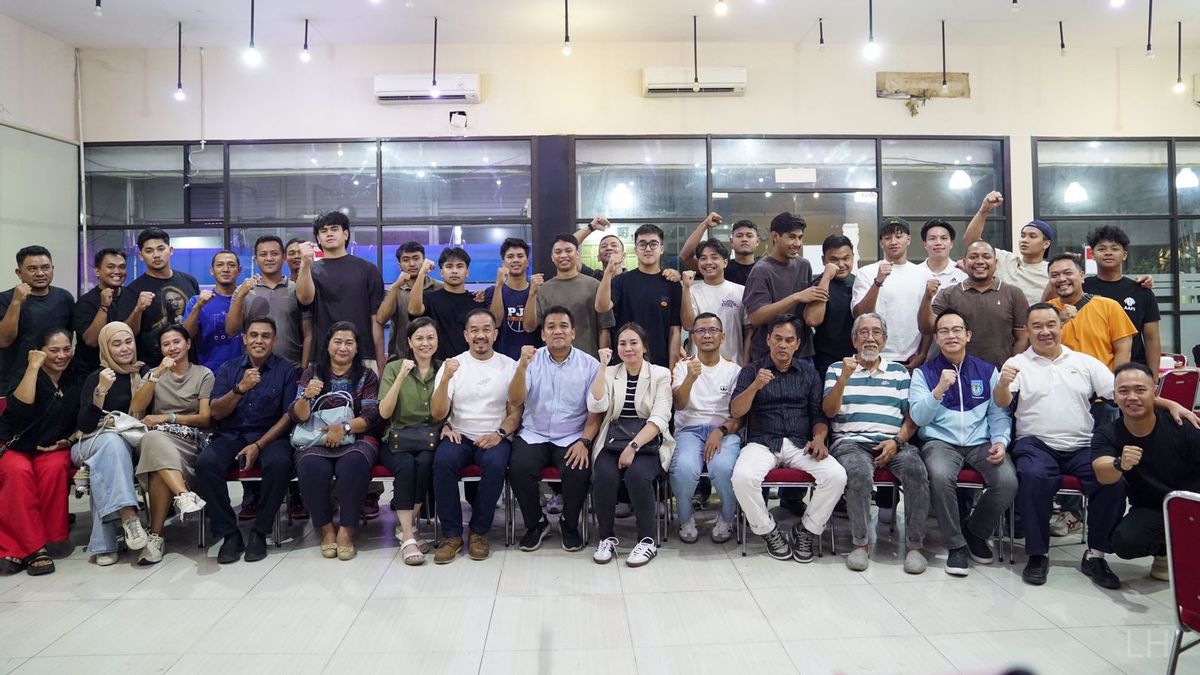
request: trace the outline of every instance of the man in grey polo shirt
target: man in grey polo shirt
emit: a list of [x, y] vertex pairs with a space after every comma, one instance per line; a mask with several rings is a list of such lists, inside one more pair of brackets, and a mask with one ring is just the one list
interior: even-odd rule
[[579, 266], [579, 249], [575, 238], [569, 235], [561, 234], [555, 237], [551, 252], [552, 263], [555, 267], [555, 277], [544, 281], [541, 273], [532, 276], [526, 307], [535, 309], [525, 312], [523, 318], [524, 330], [528, 333], [536, 333], [544, 320], [548, 309], [557, 306], [565, 307], [571, 312], [575, 337], [573, 343], [575, 347], [596, 359], [599, 348], [609, 348], [609, 329], [615, 324], [612, 310], [601, 313], [595, 311], [595, 298], [599, 284], [597, 280], [581, 272]]
[[[392, 354], [403, 358], [407, 356], [408, 346], [405, 337], [410, 319], [407, 308], [412, 287], [425, 260], [425, 248], [417, 241], [408, 241], [396, 249], [396, 256], [401, 272], [398, 278], [390, 287], [375, 316], [375, 321], [385, 327], [391, 322], [391, 344], [388, 348]], [[428, 293], [443, 287], [443, 283], [433, 280], [428, 274], [425, 278], [424, 291]]]
[[284, 244], [278, 236], [265, 235], [258, 238], [254, 245], [254, 262], [260, 273], [248, 277], [235, 291], [225, 322], [225, 332], [229, 337], [237, 336], [251, 319], [267, 315], [276, 323], [277, 331], [274, 353], [295, 366], [305, 368], [311, 356], [312, 327], [311, 318], [304, 315], [296, 297], [294, 282], [282, 274], [284, 258]]

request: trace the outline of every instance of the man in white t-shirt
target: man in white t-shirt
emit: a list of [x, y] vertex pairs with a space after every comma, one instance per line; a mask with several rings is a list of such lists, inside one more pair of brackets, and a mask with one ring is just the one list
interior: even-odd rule
[[[1055, 233], [1050, 225], [1040, 220], [1032, 220], [1021, 228], [1018, 243], [1019, 254], [995, 247], [997, 262], [996, 276], [1001, 282], [1016, 286], [1022, 290], [1031, 306], [1047, 298], [1047, 287], [1049, 280], [1047, 258]], [[964, 244], [968, 245], [982, 238], [983, 229], [992, 210], [1005, 202], [1000, 192], [992, 191], [983, 200], [979, 209], [964, 232]]]
[[[729, 252], [721, 242], [710, 238], [699, 245], [696, 254], [697, 266], [702, 278], [702, 283], [694, 283], [695, 272], [689, 271], [684, 272], [682, 278], [685, 297], [681, 307], [681, 321], [684, 331], [691, 331], [696, 317], [704, 313], [713, 313], [719, 318], [724, 328], [720, 356], [740, 365], [744, 362], [744, 338], [750, 331], [743, 304], [744, 286], [725, 279], [724, 273], [729, 261]], [[693, 337], [690, 353], [696, 354], [698, 350], [696, 341]]]
[[[691, 335], [698, 356], [690, 356], [676, 364], [672, 380], [676, 447], [670, 466], [670, 485], [676, 497], [681, 540], [692, 544], [699, 538], [691, 502], [705, 465], [711, 481], [721, 499], [721, 511], [712, 531], [713, 542], [722, 543], [732, 538], [732, 525], [737, 502], [732, 483], [732, 474], [740, 452], [740, 440], [736, 433], [739, 422], [730, 415], [729, 404], [741, 367], [722, 355], [723, 331], [721, 317], [706, 311], [695, 318]], [[703, 268], [705, 249], [702, 243], [700, 264]]]
[[917, 318], [922, 299], [931, 283], [937, 283], [927, 268], [907, 261], [907, 251], [911, 241], [911, 231], [906, 220], [894, 217], [883, 220], [879, 229], [879, 239], [884, 259], [861, 268], [856, 274], [851, 304], [854, 317], [873, 312], [882, 316], [889, 330], [889, 339], [881, 355], [886, 360], [901, 363], [910, 371], [923, 363], [931, 338], [920, 333]]
[[948, 286], [959, 283], [967, 278], [966, 272], [958, 267], [958, 263], [949, 257], [954, 244], [956, 233], [952, 225], [943, 219], [931, 219], [922, 226], [920, 233], [923, 247], [927, 254], [927, 258], [919, 265], [929, 271], [930, 275], [942, 282], [942, 286]]
[[446, 360], [438, 371], [430, 404], [432, 419], [446, 419], [432, 465], [432, 484], [442, 529], [443, 540], [435, 555], [435, 563], [442, 564], [454, 561], [463, 547], [463, 525], [459, 486], [460, 473], [465, 466], [478, 465], [481, 471], [477, 496], [473, 505], [467, 554], [474, 560], [484, 560], [491, 554], [487, 535], [493, 523], [495, 508], [503, 489], [511, 452], [510, 439], [521, 417], [521, 407], [508, 406], [508, 388], [516, 370], [515, 360], [493, 350], [497, 329], [495, 318], [486, 308], [476, 308], [466, 315], [464, 336], [469, 346], [468, 351]]

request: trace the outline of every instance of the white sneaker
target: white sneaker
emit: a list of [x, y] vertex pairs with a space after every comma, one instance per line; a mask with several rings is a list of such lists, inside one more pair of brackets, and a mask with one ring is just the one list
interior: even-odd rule
[[733, 536], [733, 524], [718, 517], [718, 519], [713, 528], [711, 533], [712, 541], [719, 544], [729, 541]]
[[1065, 537], [1072, 534], [1078, 533], [1082, 525], [1081, 521], [1069, 512], [1059, 512], [1050, 522], [1050, 533], [1052, 537]]
[[174, 505], [179, 512], [181, 521], [185, 515], [197, 512], [204, 508], [207, 503], [195, 493], [188, 491], [175, 496], [174, 501]]
[[643, 538], [633, 549], [629, 554], [627, 558], [627, 566], [632, 567], [639, 567], [644, 565], [651, 561], [657, 554], [657, 548], [652, 538]]
[[601, 564], [605, 564], [611, 561], [615, 554], [615, 548], [619, 541], [616, 537], [608, 537], [600, 541], [593, 557], [594, 562]]
[[553, 494], [548, 501], [545, 508], [546, 513], [553, 515], [561, 514], [563, 510], [563, 499], [561, 495], [557, 494]]
[[103, 567], [106, 566], [110, 566], [118, 562], [119, 556], [117, 552], [112, 552], [108, 553], [95, 554], [95, 563], [99, 566]]
[[165, 541], [163, 537], [154, 533], [150, 533], [145, 546], [141, 551], [137, 563], [140, 566], [147, 566], [156, 564], [163, 559], [165, 546]]
[[126, 546], [131, 550], [140, 550], [146, 546], [147, 542], [147, 533], [137, 515], [136, 514], [122, 520], [122, 525]]
[[681, 540], [685, 543], [695, 543], [698, 539], [698, 530], [694, 518], [691, 518], [680, 526], [679, 535]]

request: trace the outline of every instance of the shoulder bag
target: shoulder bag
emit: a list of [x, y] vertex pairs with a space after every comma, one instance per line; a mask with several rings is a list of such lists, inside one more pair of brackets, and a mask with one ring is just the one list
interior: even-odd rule
[[[326, 436], [325, 427], [331, 424], [341, 424], [347, 422], [355, 417], [353, 397], [348, 392], [339, 391], [323, 394], [310, 404], [311, 415], [308, 420], [294, 427], [290, 436], [291, 443], [295, 449], [302, 450], [324, 443]], [[327, 399], [338, 399], [342, 404], [334, 407], [321, 408], [321, 404]], [[339, 445], [347, 445], [356, 441], [354, 433], [346, 433]]]

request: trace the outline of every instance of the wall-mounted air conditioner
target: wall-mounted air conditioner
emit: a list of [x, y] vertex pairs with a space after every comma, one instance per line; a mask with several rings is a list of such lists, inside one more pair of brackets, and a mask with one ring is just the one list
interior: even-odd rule
[[648, 67], [643, 69], [643, 95], [647, 97], [733, 96], [744, 96], [747, 79], [747, 70], [742, 67], [700, 67], [698, 71], [685, 67]]
[[428, 74], [421, 75], [375, 75], [374, 80], [374, 91], [377, 102], [384, 104], [413, 103], [479, 103], [479, 74], [439, 74], [437, 80], [437, 90], [432, 89], [432, 77]]

